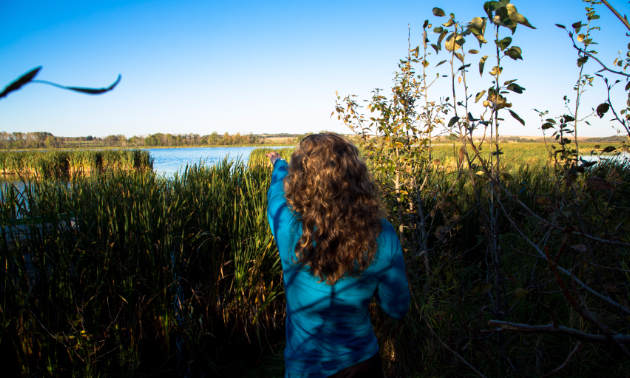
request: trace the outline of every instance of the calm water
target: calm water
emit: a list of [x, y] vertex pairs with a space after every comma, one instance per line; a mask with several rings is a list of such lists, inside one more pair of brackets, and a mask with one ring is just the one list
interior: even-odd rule
[[198, 163], [203, 160], [208, 164], [213, 164], [218, 162], [227, 157], [232, 160], [240, 159], [240, 161], [247, 162], [250, 154], [256, 147], [227, 147], [225, 148], [218, 147], [214, 148], [177, 148], [147, 149], [155, 159], [154, 164], [154, 170], [158, 173], [172, 174], [185, 167], [188, 164]]
[[626, 152], [620, 152], [615, 154], [602, 156], [592, 155], [581, 155], [581, 159], [585, 161], [615, 161], [626, 164], [630, 163], [630, 153]]
[[[233, 160], [239, 159], [240, 161], [247, 162], [250, 154], [256, 147], [228, 147], [222, 148], [218, 147], [216, 148], [171, 148], [147, 149], [154, 158], [154, 169], [157, 173], [171, 175], [179, 170], [183, 170], [187, 164], [194, 164], [204, 160], [208, 164], [214, 164], [226, 158]], [[16, 184], [21, 180], [16, 176], [6, 176], [0, 175], [0, 185], [10, 182]], [[287, 148], [283, 147], [264, 146], [271, 148]]]

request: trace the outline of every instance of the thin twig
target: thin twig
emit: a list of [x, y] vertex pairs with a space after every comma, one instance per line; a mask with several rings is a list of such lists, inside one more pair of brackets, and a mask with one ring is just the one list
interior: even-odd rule
[[560, 371], [566, 367], [574, 355], [577, 353], [584, 343], [583, 341], [580, 341], [573, 350], [568, 356], [564, 363], [557, 368], [546, 374], [542, 377], [540, 378], [544, 378], [549, 377], [554, 374]]
[[533, 216], [540, 221], [549, 226], [555, 229], [560, 230], [564, 232], [568, 232], [572, 234], [582, 236], [605, 244], [609, 244], [614, 245], [630, 248], [630, 244], [609, 240], [603, 239], [593, 236], [587, 234], [580, 231], [569, 231], [564, 227], [556, 225], [542, 218], [535, 213], [521, 201], [509, 191], [501, 185], [501, 188], [508, 196], [522, 207]]
[[[497, 328], [487, 331], [495, 331], [499, 332], [504, 331], [511, 331], [525, 333], [561, 334], [569, 336], [585, 342], [609, 342], [608, 336], [603, 335], [599, 335], [587, 333], [571, 328], [563, 326], [554, 326], [554, 324], [542, 325], [533, 325], [505, 322], [506, 321], [490, 320], [487, 325]], [[621, 343], [630, 343], [630, 335], [624, 334], [611, 335], [611, 337]]]
[[606, 71], [627, 77], [630, 77], [630, 75], [620, 71], [615, 71], [609, 68], [596, 57], [592, 54], [584, 50], [577, 46], [573, 40], [573, 38], [571, 38], [573, 42], [573, 47], [581, 53], [582, 53], [588, 56], [596, 61], [603, 67], [602, 70], [601, 70], [597, 72]]
[[[454, 351], [446, 345], [436, 333], [433, 329], [426, 317], [423, 316], [422, 319], [427, 325], [431, 332], [437, 339], [442, 345], [442, 346], [458, 358], [462, 362], [472, 370], [478, 375], [483, 378], [488, 378], [476, 369], [469, 363], [459, 354], [455, 351]], [[412, 290], [410, 292], [413, 298], [415, 307], [420, 314], [423, 314], [419, 309]]]
[[[546, 258], [545, 253], [532, 241], [525, 235], [515, 223], [512, 218], [504, 207], [500, 200], [498, 200], [499, 207], [503, 212], [508, 220], [512, 225], [515, 230], [519, 233], [524, 240], [528, 243], [542, 256]], [[630, 310], [611, 299], [599, 293], [593, 289], [588, 286], [579, 279], [574, 277], [575, 281], [584, 287], [588, 291], [592, 294], [603, 300], [616, 308], [629, 314], [630, 314]], [[557, 266], [558, 270], [564, 274], [571, 276], [572, 274], [565, 269], [560, 266]]]
[[[588, 310], [585, 306], [579, 304], [573, 295], [566, 286], [557, 268], [557, 263], [561, 255], [562, 255], [567, 244], [563, 243], [560, 247], [556, 257], [552, 259], [549, 250], [546, 246], [544, 248], [550, 270], [554, 273], [558, 285], [566, 299], [576, 312], [584, 319], [590, 323], [602, 333], [606, 336], [605, 337], [622, 350], [627, 357], [630, 357], [630, 352], [618, 341], [613, 337], [616, 333], [607, 326], [602, 325]], [[573, 274], [571, 274], [572, 282], [577, 280]]]

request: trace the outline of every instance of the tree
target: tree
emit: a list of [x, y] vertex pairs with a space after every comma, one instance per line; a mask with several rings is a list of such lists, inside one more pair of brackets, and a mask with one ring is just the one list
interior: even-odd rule
[[51, 136], [48, 136], [45, 141], [45, 144], [47, 148], [52, 148], [56, 147], [56, 142], [55, 137]]

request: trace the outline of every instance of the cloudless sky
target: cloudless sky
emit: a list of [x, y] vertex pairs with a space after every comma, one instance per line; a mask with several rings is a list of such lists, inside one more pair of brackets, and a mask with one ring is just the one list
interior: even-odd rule
[[[44, 66], [37, 78], [69, 86], [108, 87], [121, 74], [122, 80], [114, 91], [98, 96], [84, 95], [39, 84], [28, 85], [0, 100], [0, 131], [48, 131], [57, 136], [104, 136], [112, 134], [187, 133], [300, 133], [326, 130], [348, 133], [348, 129], [330, 113], [334, 110], [336, 90], [343, 96], [354, 93], [367, 100], [375, 87], [390, 89], [399, 59], [406, 55], [408, 30], [410, 24], [412, 48], [421, 44], [422, 24], [427, 18], [435, 27], [448, 19], [434, 17], [431, 10], [435, 6], [456, 14], [456, 20], [465, 21], [483, 15], [483, 1], [325, 1], [113, 1], [32, 1], [0, 1], [0, 88], [36, 66]], [[517, 79], [526, 92], [507, 96], [515, 111], [527, 122], [524, 127], [506, 114], [501, 133], [507, 135], [541, 135], [539, 119], [533, 108], [550, 111], [552, 116], [565, 113], [563, 95], [574, 97], [573, 87], [579, 74], [575, 52], [565, 31], [553, 25], [586, 21], [584, 3], [578, 0], [524, 0], [512, 2], [537, 30], [518, 25], [512, 44], [522, 48], [524, 61], [505, 60], [502, 80]], [[603, 4], [596, 7], [601, 18], [594, 23], [603, 30], [593, 31], [599, 58], [610, 66], [620, 50], [624, 55], [630, 40], [623, 25]], [[481, 54], [467, 56], [470, 67], [469, 92], [473, 94], [491, 86], [491, 57], [481, 79], [477, 67], [480, 55], [491, 55], [494, 48], [489, 24]], [[608, 115], [602, 120], [592, 116], [579, 130], [581, 136], [609, 136], [617, 133]], [[597, 79], [594, 87], [585, 93], [581, 112], [585, 115], [605, 99], [604, 83]], [[429, 75], [451, 72], [447, 64], [433, 68], [440, 61], [448, 58], [445, 51], [430, 56]], [[429, 93], [435, 100], [450, 93], [449, 79], [439, 79]], [[614, 104], [625, 105], [624, 82], [612, 92]], [[609, 0], [622, 15], [630, 12], [627, 0]], [[474, 37], [468, 36], [464, 49], [480, 49]], [[584, 71], [593, 74], [599, 67], [589, 60]], [[434, 43], [438, 36], [430, 32], [429, 39]], [[506, 28], [500, 29], [503, 36], [511, 35]]]

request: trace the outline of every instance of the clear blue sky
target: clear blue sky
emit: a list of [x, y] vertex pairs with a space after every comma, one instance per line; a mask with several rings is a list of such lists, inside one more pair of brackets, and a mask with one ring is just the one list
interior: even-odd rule
[[[422, 22], [427, 18], [435, 25], [447, 19], [433, 17], [431, 9], [437, 5], [463, 22], [483, 15], [483, 1], [273, 1], [264, 2], [208, 1], [99, 1], [0, 1], [0, 84], [1, 88], [33, 67], [44, 66], [37, 78], [65, 85], [101, 87], [110, 85], [120, 73], [123, 80], [113, 92], [98, 96], [89, 96], [32, 83], [0, 101], [0, 131], [48, 131], [59, 136], [103, 136], [114, 134], [135, 135], [153, 133], [237, 133], [300, 133], [327, 130], [348, 133], [348, 129], [329, 114], [334, 110], [335, 90], [341, 95], [352, 93], [367, 99], [373, 87], [389, 88], [399, 58], [406, 55], [408, 23], [413, 46], [421, 43]], [[512, 135], [540, 135], [540, 124], [533, 108], [548, 109], [555, 114], [564, 113], [562, 95], [570, 95], [578, 74], [576, 55], [565, 32], [553, 25], [557, 23], [568, 25], [586, 18], [581, 0], [539, 1], [518, 1], [513, 2], [537, 29], [519, 26], [512, 44], [522, 47], [524, 61], [506, 62], [503, 79], [518, 78], [526, 93], [510, 95], [514, 110], [526, 120], [525, 128], [507, 116], [501, 133]], [[600, 32], [595, 32], [600, 58], [609, 65], [630, 40], [622, 24], [602, 5], [598, 7]], [[471, 59], [471, 93], [488, 88], [491, 80], [487, 72], [481, 80], [476, 67], [481, 54], [491, 54], [492, 41]], [[592, 126], [581, 127], [580, 135], [607, 136], [616, 134], [606, 116], [605, 121], [591, 120]], [[585, 110], [602, 102], [603, 85], [599, 83], [585, 95]], [[435, 98], [450, 90], [446, 78], [433, 89]], [[621, 13], [630, 13], [626, 0], [610, 0]], [[615, 94], [615, 103], [624, 104], [624, 94], [621, 87]], [[446, 57], [444, 52], [430, 58], [431, 67]], [[465, 49], [479, 48], [475, 40], [469, 36]], [[586, 71], [595, 72], [597, 65], [589, 61]], [[436, 71], [445, 72], [447, 65], [441, 65]]]

